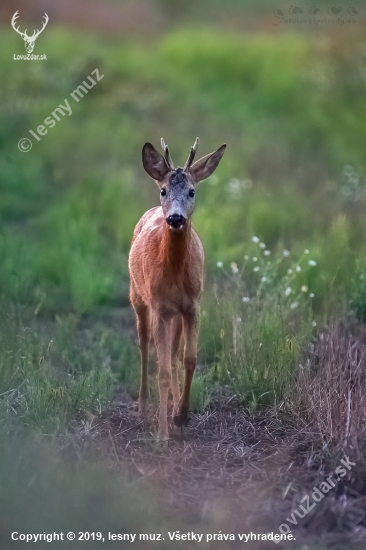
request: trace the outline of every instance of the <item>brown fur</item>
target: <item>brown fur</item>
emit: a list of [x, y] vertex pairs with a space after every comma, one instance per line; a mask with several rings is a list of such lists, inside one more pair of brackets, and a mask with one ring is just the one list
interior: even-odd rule
[[[141, 412], [145, 411], [148, 394], [147, 368], [149, 339], [152, 330], [158, 357], [160, 402], [158, 438], [164, 441], [169, 439], [167, 416], [168, 393], [170, 389], [173, 399], [174, 422], [179, 426], [187, 425], [189, 418], [189, 398], [192, 379], [196, 364], [197, 353], [199, 300], [203, 285], [203, 276], [204, 254], [202, 244], [196, 232], [192, 229], [190, 219], [193, 209], [194, 202], [192, 198], [185, 200], [188, 192], [200, 180], [194, 178], [194, 166], [199, 170], [201, 179], [215, 169], [224, 151], [225, 147], [199, 161], [191, 168], [192, 172], [184, 172], [180, 169], [172, 171], [161, 156], [153, 148], [150, 144], [146, 144], [147, 152], [143, 158], [145, 169], [157, 182], [160, 188], [165, 187], [172, 198], [169, 204], [170, 213], [175, 204], [185, 216], [185, 223], [175, 231], [168, 225], [166, 215], [168, 200], [162, 206], [153, 208], [144, 214], [135, 228], [129, 258], [130, 286], [130, 300], [136, 314], [141, 352], [141, 383], [139, 403]], [[184, 342], [183, 361], [186, 374], [182, 395], [180, 398], [178, 367], [182, 333]]]

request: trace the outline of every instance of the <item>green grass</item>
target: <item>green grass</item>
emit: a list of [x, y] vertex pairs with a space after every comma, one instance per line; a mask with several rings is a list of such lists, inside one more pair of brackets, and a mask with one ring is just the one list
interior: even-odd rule
[[71, 420], [80, 414], [84, 415], [85, 410], [97, 407], [101, 408], [108, 402], [112, 395], [116, 378], [113, 374], [99, 342], [90, 342], [88, 346], [82, 345], [75, 337], [76, 318], [58, 319], [57, 323], [40, 324], [32, 313], [16, 306], [2, 303], [2, 309], [7, 312], [1, 323], [0, 386], [0, 405], [2, 412], [2, 422], [10, 428], [13, 422], [30, 427], [36, 431], [47, 434], [56, 434], [62, 432]]
[[[112, 303], [127, 290], [126, 259], [134, 224], [147, 207], [157, 203], [158, 198], [155, 187], [141, 171], [140, 150], [145, 139], [157, 143], [162, 133], [171, 146], [173, 157], [182, 163], [195, 134], [201, 134], [202, 154], [227, 140], [229, 148], [217, 175], [200, 187], [194, 221], [204, 241], [208, 266], [218, 261], [239, 261], [244, 254], [245, 240], [256, 233], [271, 247], [280, 241], [286, 247], [312, 245], [325, 265], [322, 275], [326, 281], [341, 257], [348, 268], [336, 276], [335, 286], [347, 286], [354, 261], [349, 262], [349, 246], [356, 254], [365, 252], [358, 236], [364, 229], [364, 220], [352, 198], [346, 195], [341, 199], [344, 164], [353, 165], [362, 178], [365, 168], [362, 142], [365, 103], [362, 88], [353, 83], [360, 77], [361, 66], [356, 58], [345, 64], [345, 52], [362, 46], [361, 38], [330, 39], [326, 49], [320, 41], [312, 41], [305, 35], [286, 34], [278, 36], [218, 36], [213, 31], [177, 31], [157, 41], [153, 48], [133, 42], [104, 41], [86, 34], [82, 42], [71, 33], [60, 29], [48, 34], [43, 45], [50, 52], [48, 64], [31, 66], [7, 65], [4, 52], [1, 59], [0, 71], [10, 70], [2, 86], [5, 100], [0, 114], [1, 158], [1, 218], [4, 231], [11, 227], [9, 239], [19, 238], [27, 249], [35, 248], [26, 266], [30, 286], [60, 287], [76, 311], [84, 312], [99, 304]], [[61, 119], [39, 143], [35, 141], [31, 153], [21, 154], [16, 147], [18, 139], [37, 127], [93, 69], [95, 64], [105, 76], [82, 101], [72, 104], [73, 114]], [[6, 253], [3, 281], [14, 293], [19, 285], [16, 261]], [[334, 230], [342, 216], [346, 216], [341, 243], [334, 252]], [[90, 60], [89, 49], [98, 49], [98, 60]], [[16, 36], [9, 32], [10, 47], [17, 47]], [[33, 305], [38, 299], [29, 291], [27, 301]], [[68, 54], [73, 48], [76, 54], [69, 60]], [[231, 183], [235, 179], [240, 182], [237, 189]], [[50, 310], [58, 309], [50, 299]], [[325, 281], [321, 294], [329, 287]], [[199, 51], [194, 43], [199, 39]]]
[[250, 408], [254, 410], [263, 405], [279, 406], [289, 395], [295, 379], [298, 365], [317, 324], [314, 319], [313, 304], [315, 297], [311, 284], [311, 275], [318, 267], [307, 249], [301, 257], [295, 258], [287, 250], [275, 255], [254, 235], [255, 243], [247, 244], [247, 256], [241, 267], [233, 261], [229, 267], [219, 262], [215, 279], [211, 284], [211, 296], [206, 298], [203, 302], [201, 339], [204, 343], [202, 355], [206, 349], [211, 350], [211, 355], [204, 357], [214, 363], [207, 373], [207, 379], [221, 387], [229, 388]]
[[0, 306], [5, 313], [1, 321], [0, 342], [0, 398], [1, 424], [3, 429], [10, 430], [15, 426], [26, 426], [33, 431], [48, 435], [63, 433], [72, 419], [85, 417], [86, 411], [93, 413], [101, 411], [111, 400], [118, 383], [120, 390], [128, 391], [136, 398], [138, 387], [138, 350], [126, 335], [102, 321], [94, 322], [90, 326], [80, 327], [82, 320], [78, 315], [70, 314], [55, 318], [56, 321], [46, 320], [35, 316], [33, 310], [3, 302]]

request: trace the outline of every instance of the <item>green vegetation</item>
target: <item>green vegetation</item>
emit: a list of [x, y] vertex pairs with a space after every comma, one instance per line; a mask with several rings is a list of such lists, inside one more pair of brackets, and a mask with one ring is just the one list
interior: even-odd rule
[[212, 360], [216, 363], [209, 373], [220, 387], [230, 387], [248, 404], [255, 409], [258, 405], [271, 404], [277, 406], [288, 397], [293, 385], [293, 377], [302, 354], [316, 325], [312, 312], [312, 302], [315, 296], [308, 284], [309, 276], [316, 267], [316, 262], [310, 258], [308, 249], [297, 262], [290, 261], [290, 253], [286, 248], [278, 259], [273, 258], [270, 250], [254, 235], [254, 244], [248, 247], [249, 256], [245, 255], [242, 269], [233, 261], [228, 273], [220, 261], [217, 268], [222, 272], [215, 282], [216, 291], [214, 300], [206, 300], [202, 323], [206, 339], [210, 334], [210, 348], [214, 350]]
[[[158, 191], [142, 170], [139, 151], [146, 140], [157, 144], [162, 134], [171, 147], [173, 159], [182, 164], [196, 135], [200, 135], [202, 156], [226, 141], [229, 147], [219, 171], [199, 187], [194, 223], [205, 246], [208, 277], [202, 309], [200, 356], [200, 370], [193, 387], [193, 407], [202, 408], [216, 391], [234, 391], [248, 406], [277, 405], [286, 399], [300, 359], [311, 335], [328, 319], [352, 313], [364, 321], [365, 207], [365, 121], [364, 40], [362, 34], [320, 35], [292, 34], [243, 36], [209, 30], [177, 30], [151, 41], [108, 39], [63, 29], [51, 29], [41, 37], [48, 63], [14, 62], [8, 51], [20, 52], [19, 38], [12, 30], [3, 30], [2, 40], [8, 47], [0, 49], [1, 104], [0, 109], [0, 275], [2, 322], [0, 369], [0, 398], [6, 424], [15, 418], [43, 433], [57, 433], [82, 411], [105, 406], [118, 383], [135, 398], [138, 385], [138, 352], [130, 337], [115, 326], [92, 324], [86, 338], [82, 323], [102, 307], [115, 308], [127, 305], [128, 280], [127, 256], [134, 225], [146, 209], [158, 203]], [[73, 115], [64, 114], [39, 142], [30, 135], [67, 97]], [[97, 67], [103, 78], [78, 103], [69, 96]], [[302, 264], [306, 248], [317, 267], [304, 270], [292, 284], [288, 270]], [[32, 151], [22, 154], [16, 146], [22, 137], [32, 137]], [[273, 254], [267, 257], [250, 242], [256, 235]], [[260, 273], [253, 271], [255, 255], [261, 260]], [[291, 250], [291, 258], [281, 260], [285, 249]]]
[[15, 422], [21, 426], [28, 426], [41, 433], [52, 434], [63, 433], [69, 422], [77, 416], [84, 417], [86, 411], [101, 411], [111, 398], [118, 378], [122, 389], [126, 388], [136, 397], [138, 386], [137, 349], [127, 337], [101, 321], [93, 323], [92, 327], [80, 327], [80, 318], [73, 314], [57, 317], [55, 322], [36, 318], [33, 311], [2, 302], [2, 311], [7, 311], [1, 321], [0, 340], [1, 344], [0, 361], [2, 425], [9, 431]]

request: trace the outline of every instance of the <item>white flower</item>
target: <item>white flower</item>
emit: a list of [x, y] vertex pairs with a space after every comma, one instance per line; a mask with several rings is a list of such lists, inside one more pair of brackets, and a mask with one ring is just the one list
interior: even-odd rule
[[242, 303], [243, 302], [245, 303], [250, 302], [250, 298], [248, 297], [243, 297], [242, 299]]
[[310, 298], [314, 298], [315, 296], [315, 294], [314, 293], [310, 293], [309, 296]]
[[253, 268], [254, 273], [255, 272], [259, 271], [259, 266], [257, 266]]
[[223, 262], [222, 261], [218, 261], [216, 265], [218, 266], [216, 267], [222, 268], [223, 266]]
[[260, 248], [265, 249], [266, 247], [266, 245], [262, 242], [259, 243]]
[[256, 236], [253, 236], [251, 240], [253, 241], [251, 242], [258, 243], [259, 243], [260, 239]]
[[298, 306], [298, 302], [293, 302], [290, 304], [290, 308], [293, 309], [297, 308]]
[[257, 257], [253, 257], [253, 262], [257, 262]]
[[307, 254], [305, 255], [309, 254], [309, 250], [307, 249], [305, 249], [304, 252], [304, 254]]
[[271, 251], [267, 249], [268, 250], [264, 250], [263, 254], [266, 256], [269, 256], [271, 253]]
[[242, 319], [239, 317], [237, 317], [235, 321], [237, 322], [235, 323], [240, 323]]
[[234, 262], [232, 262], [231, 265], [231, 267], [233, 274], [237, 274], [239, 271], [237, 264]]
[[313, 328], [314, 327], [318, 324], [314, 321], [312, 323]]
[[306, 285], [302, 285], [301, 287], [301, 291], [303, 292], [307, 292], [308, 290], [308, 286]]
[[291, 287], [287, 287], [285, 291], [285, 295], [288, 296], [290, 295], [292, 291]]
[[264, 276], [261, 278], [261, 282], [263, 283], [268, 281], [268, 278]]
[[288, 257], [290, 254], [290, 252], [289, 251], [285, 249], [284, 251], [283, 249], [283, 255], [284, 257]]
[[313, 260], [309, 260], [308, 263], [309, 266], [316, 266], [317, 264], [317, 262]]
[[290, 275], [293, 274], [293, 270], [291, 269], [292, 268], [288, 269], [287, 273]]
[[301, 270], [301, 266], [296, 266], [296, 272], [300, 272]]
[[248, 255], [245, 255], [244, 258], [245, 262], [246, 261], [249, 259]]
[[235, 195], [240, 194], [243, 190], [243, 186], [242, 182], [238, 179], [236, 178], [232, 178], [228, 183], [229, 190], [231, 193]]

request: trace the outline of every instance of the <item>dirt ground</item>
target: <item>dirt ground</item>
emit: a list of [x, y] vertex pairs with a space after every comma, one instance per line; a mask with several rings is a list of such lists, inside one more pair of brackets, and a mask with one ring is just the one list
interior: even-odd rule
[[[160, 446], [154, 439], [157, 421], [153, 413], [143, 419], [139, 416], [136, 403], [122, 395], [116, 398], [110, 409], [75, 426], [79, 441], [87, 439], [107, 458], [111, 468], [127, 472], [130, 482], [146, 490], [168, 518], [178, 519], [187, 529], [195, 529], [199, 532], [256, 533], [280, 532], [279, 525], [288, 523], [296, 540], [278, 544], [278, 548], [350, 550], [366, 549], [366, 497], [355, 488], [354, 478], [363, 474], [359, 470], [357, 476], [351, 470], [304, 518], [298, 518], [296, 527], [287, 520], [296, 509], [300, 510], [301, 499], [322, 482], [332, 470], [332, 465], [324, 465], [324, 455], [312, 443], [305, 429], [299, 431], [285, 413], [270, 411], [252, 416], [232, 397], [213, 402], [205, 411], [191, 414], [191, 422], [183, 432], [171, 424], [171, 438], [167, 447]], [[274, 547], [274, 542], [256, 542], [244, 544], [249, 548], [264, 549]]]

